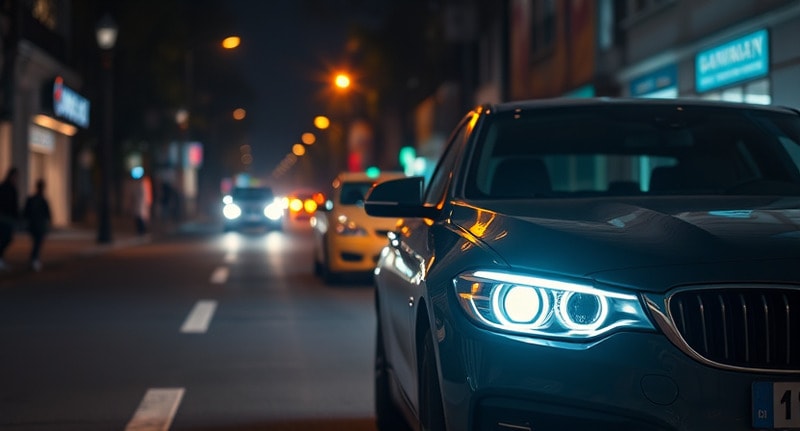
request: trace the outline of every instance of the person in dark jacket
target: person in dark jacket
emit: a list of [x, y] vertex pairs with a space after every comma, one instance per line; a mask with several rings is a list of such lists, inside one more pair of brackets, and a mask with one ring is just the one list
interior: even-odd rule
[[43, 243], [51, 222], [51, 214], [48, 202], [44, 195], [45, 184], [44, 180], [40, 179], [36, 183], [36, 189], [35, 193], [27, 198], [24, 208], [23, 213], [27, 226], [28, 231], [31, 235], [33, 244], [30, 258], [31, 266], [36, 272], [40, 271], [42, 265], [39, 257]]
[[0, 185], [0, 270], [10, 269], [3, 259], [4, 254], [13, 239], [14, 230], [19, 219], [19, 197], [17, 189], [17, 183], [18, 171], [16, 167], [10, 167], [4, 180]]

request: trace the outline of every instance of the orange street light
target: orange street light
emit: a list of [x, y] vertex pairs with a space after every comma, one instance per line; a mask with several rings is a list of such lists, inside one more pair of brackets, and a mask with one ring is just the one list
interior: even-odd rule
[[238, 47], [240, 45], [241, 41], [240, 37], [236, 36], [229, 36], [224, 39], [221, 44], [224, 49], [234, 49]]
[[340, 73], [335, 76], [334, 83], [338, 88], [342, 89], [346, 89], [351, 85], [351, 81], [350, 77], [346, 74], [342, 73]]
[[323, 116], [318, 116], [314, 118], [314, 124], [318, 129], [323, 130], [327, 129], [330, 125], [330, 121], [327, 117]]
[[303, 143], [307, 145], [311, 145], [315, 143], [316, 142], [316, 138], [314, 134], [309, 132], [307, 132], [302, 134], [301, 139]]
[[246, 116], [246, 110], [242, 108], [238, 108], [233, 111], [233, 118], [238, 121], [239, 120], [243, 120]]
[[306, 150], [304, 145], [297, 143], [298, 144], [294, 144], [292, 148], [292, 152], [294, 155], [299, 157], [305, 154]]

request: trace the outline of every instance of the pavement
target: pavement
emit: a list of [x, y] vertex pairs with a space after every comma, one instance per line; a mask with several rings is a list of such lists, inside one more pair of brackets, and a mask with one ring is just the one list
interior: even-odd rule
[[[74, 260], [98, 255], [116, 249], [150, 243], [156, 238], [174, 233], [181, 225], [174, 223], [162, 223], [151, 226], [151, 230], [143, 235], [138, 234], [135, 230], [133, 220], [125, 218], [112, 219], [112, 229], [111, 242], [101, 244], [97, 240], [98, 234], [96, 225], [78, 223], [63, 227], [55, 227], [46, 236], [40, 257], [42, 264], [42, 272], [47, 271], [48, 267], [57, 267]], [[17, 230], [10, 246], [6, 249], [3, 260], [9, 268], [0, 271], [0, 281], [29, 273], [35, 273], [30, 264], [30, 252], [33, 245], [30, 236], [25, 230]]]

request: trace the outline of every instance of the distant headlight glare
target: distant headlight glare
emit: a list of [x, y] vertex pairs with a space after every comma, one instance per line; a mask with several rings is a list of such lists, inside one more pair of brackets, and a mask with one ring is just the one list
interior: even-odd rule
[[283, 212], [282, 206], [280, 201], [276, 201], [264, 207], [263, 213], [266, 217], [273, 221], [277, 221], [282, 218]]
[[230, 220], [234, 220], [241, 216], [242, 212], [241, 208], [237, 204], [230, 203], [223, 206], [223, 213], [224, 217]]
[[575, 341], [590, 339], [618, 329], [653, 329], [636, 295], [595, 288], [591, 285], [509, 273], [488, 271], [476, 271], [459, 275], [454, 282], [460, 303], [469, 316], [478, 323], [491, 328], [536, 337], [562, 339]]

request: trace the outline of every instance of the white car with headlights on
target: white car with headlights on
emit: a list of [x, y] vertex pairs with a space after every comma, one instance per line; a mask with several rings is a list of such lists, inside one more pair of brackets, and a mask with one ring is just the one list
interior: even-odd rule
[[224, 218], [224, 231], [238, 230], [248, 227], [257, 227], [272, 230], [281, 229], [284, 212], [282, 205], [275, 197], [271, 189], [267, 187], [238, 187], [233, 189], [231, 193], [223, 197], [222, 214]]

